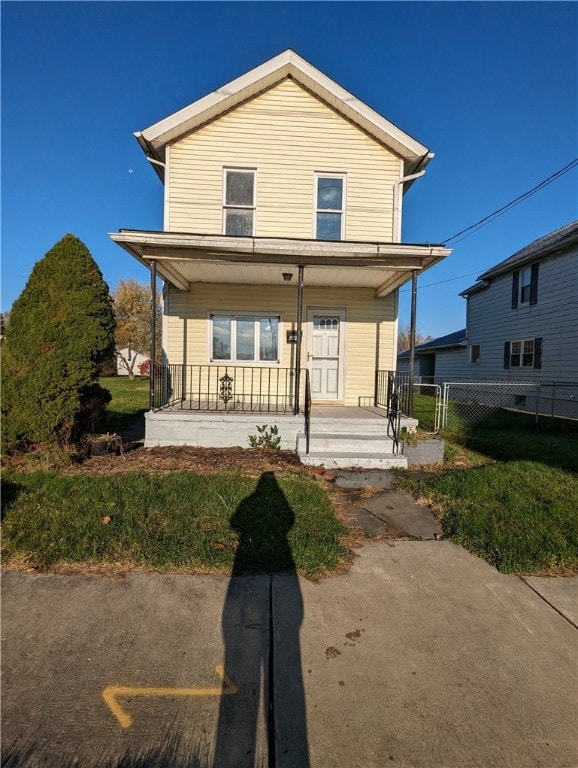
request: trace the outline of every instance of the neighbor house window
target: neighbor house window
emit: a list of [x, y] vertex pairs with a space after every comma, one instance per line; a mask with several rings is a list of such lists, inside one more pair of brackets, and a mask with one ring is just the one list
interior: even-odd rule
[[470, 348], [470, 362], [473, 363], [479, 363], [480, 361], [480, 345], [472, 345]]
[[521, 367], [539, 369], [542, 367], [542, 361], [543, 339], [540, 337], [535, 339], [517, 340], [505, 342], [504, 353], [504, 368], [510, 368]]
[[255, 204], [255, 170], [239, 169], [224, 169], [223, 219], [223, 230], [225, 235], [242, 236], [252, 236], [254, 232]]
[[523, 306], [536, 305], [538, 298], [539, 263], [536, 263], [529, 266], [514, 271], [512, 277], [512, 310]]
[[510, 367], [520, 367], [521, 361], [521, 357], [522, 341], [511, 341], [510, 358]]
[[528, 267], [520, 270], [519, 284], [519, 304], [528, 304], [530, 301], [531, 275], [531, 269]]
[[211, 361], [246, 362], [279, 362], [279, 331], [280, 317], [236, 314], [212, 314], [211, 319]]
[[341, 174], [316, 174], [315, 187], [316, 225], [315, 233], [316, 239], [325, 240], [344, 240], [345, 183], [345, 176]]

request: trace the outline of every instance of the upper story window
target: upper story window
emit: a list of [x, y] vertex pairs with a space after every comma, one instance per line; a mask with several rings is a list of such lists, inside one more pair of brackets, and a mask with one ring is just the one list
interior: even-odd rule
[[223, 221], [223, 231], [225, 235], [242, 236], [252, 236], [254, 232], [255, 204], [255, 170], [245, 169], [224, 169]]
[[316, 224], [315, 233], [316, 239], [325, 240], [343, 240], [345, 228], [345, 174], [325, 174], [317, 173], [315, 179], [315, 194]]
[[531, 269], [528, 267], [521, 270], [519, 276], [519, 304], [529, 304], [530, 300], [531, 278]]
[[470, 348], [470, 363], [479, 363], [481, 359], [481, 354], [480, 345], [472, 345]]
[[534, 264], [514, 271], [512, 278], [512, 310], [523, 306], [536, 305], [538, 298], [538, 289], [539, 263]]

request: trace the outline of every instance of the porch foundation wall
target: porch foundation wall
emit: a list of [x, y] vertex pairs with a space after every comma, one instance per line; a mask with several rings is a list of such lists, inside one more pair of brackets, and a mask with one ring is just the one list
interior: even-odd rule
[[156, 412], [150, 411], [145, 414], [146, 423], [145, 448], [175, 446], [220, 447], [236, 447], [249, 448], [249, 436], [258, 434], [256, 426], [277, 426], [281, 438], [280, 449], [296, 451], [298, 435], [304, 428], [304, 418], [300, 416], [259, 413], [247, 414], [201, 414], [196, 412], [176, 411], [164, 411]]

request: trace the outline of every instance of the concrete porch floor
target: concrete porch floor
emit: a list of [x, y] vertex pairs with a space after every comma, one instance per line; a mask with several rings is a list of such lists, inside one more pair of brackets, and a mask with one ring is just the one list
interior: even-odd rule
[[387, 419], [388, 414], [385, 408], [374, 406], [360, 406], [324, 405], [316, 404], [312, 406], [310, 414], [311, 419], [318, 418], [341, 419]]

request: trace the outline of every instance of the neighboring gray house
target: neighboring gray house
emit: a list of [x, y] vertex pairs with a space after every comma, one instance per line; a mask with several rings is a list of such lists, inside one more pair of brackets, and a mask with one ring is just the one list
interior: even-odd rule
[[[456, 332], [423, 343], [415, 347], [414, 370], [414, 376], [419, 378], [426, 383], [432, 383], [448, 376], [456, 377], [458, 368], [463, 369], [460, 378], [469, 374], [465, 364], [467, 358], [465, 354], [466, 346], [466, 329], [462, 329]], [[403, 372], [409, 371], [410, 349], [397, 354], [397, 370]]]
[[[459, 294], [467, 299], [466, 329], [434, 340], [416, 347], [414, 370], [416, 376], [433, 377], [436, 383], [455, 380], [519, 380], [541, 382], [578, 382], [578, 220], [534, 241], [481, 275], [475, 284]], [[409, 370], [409, 350], [398, 355], [398, 370]]]
[[[475, 284], [461, 293], [467, 300], [467, 378], [578, 382], [578, 220], [534, 241], [481, 275]], [[464, 376], [461, 364], [454, 375]]]

